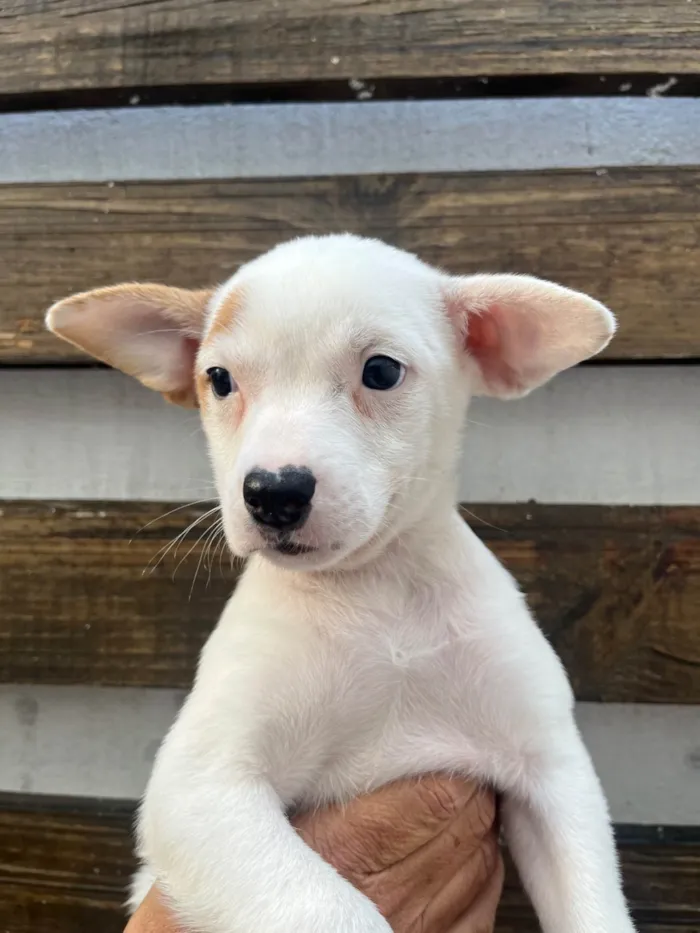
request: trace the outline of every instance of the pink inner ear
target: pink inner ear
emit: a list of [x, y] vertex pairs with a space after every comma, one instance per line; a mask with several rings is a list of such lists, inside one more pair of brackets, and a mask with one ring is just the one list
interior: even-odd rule
[[510, 392], [519, 392], [522, 387], [516, 370], [510, 365], [507, 332], [500, 322], [502, 311], [496, 306], [492, 306], [486, 312], [470, 314], [467, 321], [467, 333], [466, 348], [479, 365], [485, 385], [492, 389], [498, 387]]

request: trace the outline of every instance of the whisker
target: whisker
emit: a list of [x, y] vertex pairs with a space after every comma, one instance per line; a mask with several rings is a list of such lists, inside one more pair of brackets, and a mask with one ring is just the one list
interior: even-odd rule
[[216, 554], [213, 549], [218, 543], [222, 534], [223, 519], [219, 518], [214, 524], [213, 528], [215, 529], [213, 536], [209, 539], [206, 554], [205, 566], [208, 568], [208, 577], [207, 586], [210, 584], [213, 565]]
[[464, 512], [477, 521], [486, 526], [503, 533], [508, 534], [508, 530], [495, 525], [482, 518], [475, 513], [471, 511], [462, 504], [458, 507]]
[[223, 567], [223, 559], [225, 552], [226, 554], [227, 542], [225, 532], [223, 528], [223, 519], [222, 521], [222, 534], [221, 539], [219, 543], [218, 549], [219, 557], [219, 569], [220, 575], [223, 579], [224, 574]]
[[[179, 544], [187, 535], [192, 530], [199, 524], [214, 513], [219, 509], [218, 503], [215, 507], [205, 512], [198, 517], [179, 533], [169, 542], [158, 550], [155, 555], [151, 558], [144, 572], [149, 571], [154, 572], [171, 549]], [[155, 558], [159, 558], [153, 567], [150, 566]]]
[[212, 549], [214, 542], [218, 540], [220, 530], [217, 526], [205, 543], [205, 552], [204, 565], [208, 572], [207, 575], [207, 580], [205, 585], [205, 589], [208, 589], [211, 583], [212, 569], [213, 560], [212, 559]]
[[213, 501], [215, 497], [208, 497], [183, 504], [152, 519], [137, 530], [136, 534], [140, 533], [144, 530], [152, 525], [156, 522], [185, 509], [201, 504]]
[[206, 538], [193, 576], [188, 599], [191, 600], [193, 593], [199, 570], [206, 555], [208, 547], [212, 539], [218, 532], [220, 519], [216, 520], [199, 540], [200, 542], [204, 536]]
[[179, 335], [183, 333], [183, 328], [172, 327], [174, 328], [158, 328], [154, 330], [148, 331], [140, 331], [134, 336], [151, 336], [170, 333], [178, 334]]
[[181, 558], [174, 571], [172, 577], [174, 579], [178, 570], [187, 559], [195, 548], [197, 547], [202, 540], [211, 530], [212, 526], [210, 525], [205, 530], [196, 540], [192, 545], [183, 558]]
[[465, 424], [469, 424], [487, 428], [491, 428], [495, 426], [494, 424], [485, 423], [469, 418], [465, 419]]

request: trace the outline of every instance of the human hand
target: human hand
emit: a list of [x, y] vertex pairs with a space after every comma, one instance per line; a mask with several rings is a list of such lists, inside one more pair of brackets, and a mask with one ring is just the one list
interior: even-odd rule
[[[399, 781], [346, 804], [300, 815], [291, 820], [304, 840], [377, 906], [396, 933], [491, 933], [503, 883], [503, 864], [498, 846], [494, 794], [466, 781], [441, 775]], [[187, 933], [178, 926], [165, 902], [154, 887], [131, 920], [124, 933]]]

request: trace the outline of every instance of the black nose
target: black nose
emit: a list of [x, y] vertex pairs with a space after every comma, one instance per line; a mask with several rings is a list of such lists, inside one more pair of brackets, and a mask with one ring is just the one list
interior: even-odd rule
[[279, 531], [290, 531], [303, 525], [309, 514], [316, 485], [316, 479], [308, 468], [287, 466], [275, 473], [260, 469], [255, 469], [248, 473], [243, 483], [243, 495], [248, 511], [257, 523]]

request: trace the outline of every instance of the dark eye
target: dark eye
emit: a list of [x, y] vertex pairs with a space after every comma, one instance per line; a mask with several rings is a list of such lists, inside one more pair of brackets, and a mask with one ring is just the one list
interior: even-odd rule
[[397, 361], [389, 357], [380, 355], [369, 358], [365, 364], [362, 377], [363, 384], [369, 389], [385, 391], [392, 389], [401, 384], [405, 375], [405, 367]]
[[220, 399], [224, 398], [234, 391], [235, 384], [229, 372], [225, 369], [221, 367], [210, 367], [207, 371], [214, 395]]

